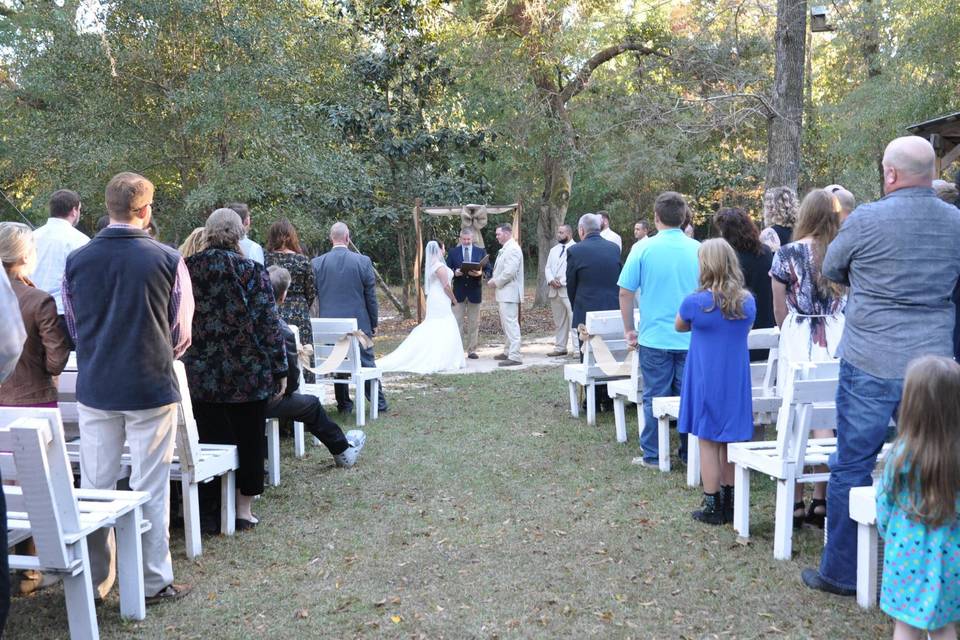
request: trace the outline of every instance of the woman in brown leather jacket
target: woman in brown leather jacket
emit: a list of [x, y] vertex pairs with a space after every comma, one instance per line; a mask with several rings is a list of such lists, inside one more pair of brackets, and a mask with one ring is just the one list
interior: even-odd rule
[[28, 277], [36, 266], [36, 249], [32, 232], [28, 226], [20, 223], [4, 222], [0, 224], [0, 258], [18, 301], [27, 335], [23, 350], [14, 372], [0, 387], [0, 405], [13, 406], [57, 407], [57, 389], [54, 377], [60, 374], [67, 362], [70, 351], [69, 344], [58, 322], [56, 305], [53, 298], [47, 293], [35, 287]]

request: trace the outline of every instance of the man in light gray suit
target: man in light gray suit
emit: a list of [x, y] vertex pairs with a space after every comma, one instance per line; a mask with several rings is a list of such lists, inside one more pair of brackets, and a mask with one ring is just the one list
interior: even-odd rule
[[[329, 252], [313, 259], [311, 264], [314, 274], [319, 314], [320, 318], [357, 318], [358, 329], [372, 338], [375, 334], [378, 321], [378, 305], [375, 288], [376, 284], [372, 263], [369, 257], [349, 251], [350, 235], [347, 225], [337, 221], [331, 228], [329, 237], [333, 246]], [[336, 384], [334, 389], [339, 412], [346, 413], [354, 408], [346, 385]], [[360, 347], [361, 365], [375, 367], [374, 350]], [[378, 406], [381, 413], [388, 410], [382, 383], [379, 390]], [[369, 400], [370, 383], [367, 382], [366, 395]]]

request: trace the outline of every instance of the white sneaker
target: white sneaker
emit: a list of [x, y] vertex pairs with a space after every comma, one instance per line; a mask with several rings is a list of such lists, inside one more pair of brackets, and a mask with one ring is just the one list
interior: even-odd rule
[[646, 461], [643, 456], [639, 456], [631, 459], [631, 464], [639, 466], [646, 468], [655, 469], [659, 469], [659, 464]]
[[366, 438], [365, 432], [361, 430], [350, 430], [345, 435], [350, 447], [341, 453], [334, 456], [335, 463], [337, 467], [346, 468], [350, 468], [354, 466], [365, 444]]

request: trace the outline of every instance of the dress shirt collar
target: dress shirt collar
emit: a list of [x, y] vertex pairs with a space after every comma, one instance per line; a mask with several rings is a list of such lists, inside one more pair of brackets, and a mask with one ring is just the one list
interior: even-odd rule
[[47, 221], [46, 226], [58, 227], [62, 229], [65, 227], [73, 230], [74, 226], [67, 219], [58, 217], [50, 217]]

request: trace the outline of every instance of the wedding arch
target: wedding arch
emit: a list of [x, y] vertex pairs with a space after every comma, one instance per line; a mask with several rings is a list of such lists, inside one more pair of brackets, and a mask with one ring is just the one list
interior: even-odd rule
[[485, 247], [481, 231], [488, 223], [489, 217], [513, 212], [512, 224], [514, 237], [519, 243], [523, 207], [521, 201], [506, 205], [467, 204], [452, 206], [424, 206], [419, 198], [415, 202], [413, 213], [417, 249], [413, 272], [416, 276], [417, 321], [422, 322], [424, 311], [424, 293], [422, 289], [422, 278], [418, 276], [421, 274], [424, 250], [421, 221], [422, 214], [440, 217], [458, 216], [461, 221], [461, 229], [473, 229], [476, 244], [481, 247]]

